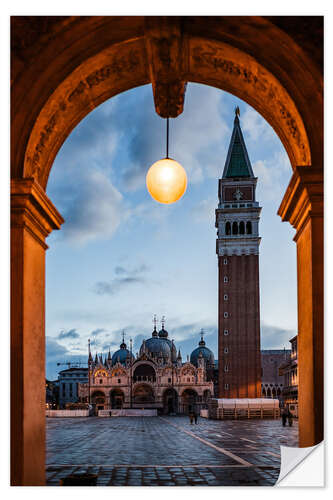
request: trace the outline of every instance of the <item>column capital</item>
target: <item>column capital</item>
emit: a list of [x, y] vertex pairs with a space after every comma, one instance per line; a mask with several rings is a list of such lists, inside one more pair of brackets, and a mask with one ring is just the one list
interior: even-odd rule
[[44, 248], [48, 248], [45, 242], [45, 238], [55, 229], [59, 229], [64, 220], [51, 201], [47, 196], [44, 190], [36, 180], [32, 178], [27, 178], [23, 179], [11, 179], [11, 227], [23, 227], [27, 229], [33, 237], [37, 239]]
[[305, 225], [309, 218], [318, 217], [323, 217], [323, 170], [318, 168], [314, 168], [310, 166], [298, 166], [294, 171], [282, 201], [278, 210], [278, 214], [282, 219], [282, 221], [288, 221], [296, 229], [295, 242]]

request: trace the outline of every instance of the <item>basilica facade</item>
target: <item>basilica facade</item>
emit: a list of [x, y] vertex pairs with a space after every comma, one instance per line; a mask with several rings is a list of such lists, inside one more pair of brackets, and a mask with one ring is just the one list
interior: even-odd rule
[[213, 395], [214, 354], [205, 344], [202, 334], [197, 348], [192, 351], [190, 358], [184, 363], [179, 349], [177, 353], [176, 345], [169, 338], [162, 322], [162, 329], [158, 332], [155, 325], [151, 337], [143, 341], [139, 351], [135, 357], [132, 352], [132, 348], [128, 349], [123, 339], [119, 349], [111, 356], [110, 350], [105, 359], [97, 355], [93, 359], [89, 346], [88, 369], [88, 383], [80, 383], [78, 387], [79, 400], [92, 404], [96, 410], [127, 409], [157, 409], [160, 414], [181, 413], [187, 413], [192, 410], [198, 411], [202, 408], [206, 408], [209, 400]]

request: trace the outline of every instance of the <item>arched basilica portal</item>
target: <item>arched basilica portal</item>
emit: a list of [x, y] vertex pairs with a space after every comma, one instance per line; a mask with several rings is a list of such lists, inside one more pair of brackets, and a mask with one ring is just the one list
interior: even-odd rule
[[300, 446], [312, 446], [323, 439], [323, 117], [322, 18], [318, 17], [148, 17], [70, 17], [51, 16], [47, 17], [12, 17], [11, 172], [11, 424], [11, 481], [13, 485], [41, 485], [45, 483], [45, 430], [44, 399], [45, 382], [44, 327], [45, 303], [45, 239], [52, 230], [60, 229], [63, 219], [45, 193], [49, 173], [57, 152], [75, 125], [100, 103], [120, 92], [152, 82], [156, 111], [163, 117], [174, 117], [182, 112], [187, 81], [211, 85], [233, 93], [253, 106], [271, 124], [283, 143], [292, 165], [291, 180], [278, 211], [283, 221], [289, 221], [296, 230], [298, 290], [299, 388]]

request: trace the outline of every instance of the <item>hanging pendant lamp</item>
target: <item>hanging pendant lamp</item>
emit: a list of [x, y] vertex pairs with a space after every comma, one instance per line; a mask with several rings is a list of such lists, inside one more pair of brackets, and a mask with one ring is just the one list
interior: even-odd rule
[[176, 202], [182, 197], [186, 190], [187, 184], [187, 177], [184, 168], [176, 161], [170, 158], [169, 157], [169, 118], [167, 118], [166, 129], [166, 158], [159, 160], [152, 165], [147, 172], [146, 181], [147, 188], [152, 198], [160, 203], [169, 204]]

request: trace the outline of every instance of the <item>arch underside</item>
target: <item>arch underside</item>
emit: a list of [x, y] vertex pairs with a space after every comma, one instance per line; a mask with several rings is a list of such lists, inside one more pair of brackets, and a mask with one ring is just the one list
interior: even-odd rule
[[[24, 158], [23, 177], [34, 177], [45, 189], [54, 159], [61, 146], [72, 130], [86, 115], [100, 104], [115, 95], [135, 87], [150, 83], [151, 79], [147, 67], [147, 60], [144, 37], [115, 44], [106, 48], [93, 57], [89, 58], [76, 68], [53, 92], [41, 110], [30, 135]], [[272, 126], [280, 138], [288, 154], [292, 166], [311, 165], [311, 157], [309, 143], [304, 124], [294, 102], [280, 82], [251, 56], [225, 43], [197, 37], [186, 38], [183, 78], [187, 81], [210, 85], [234, 94], [254, 107]]]

